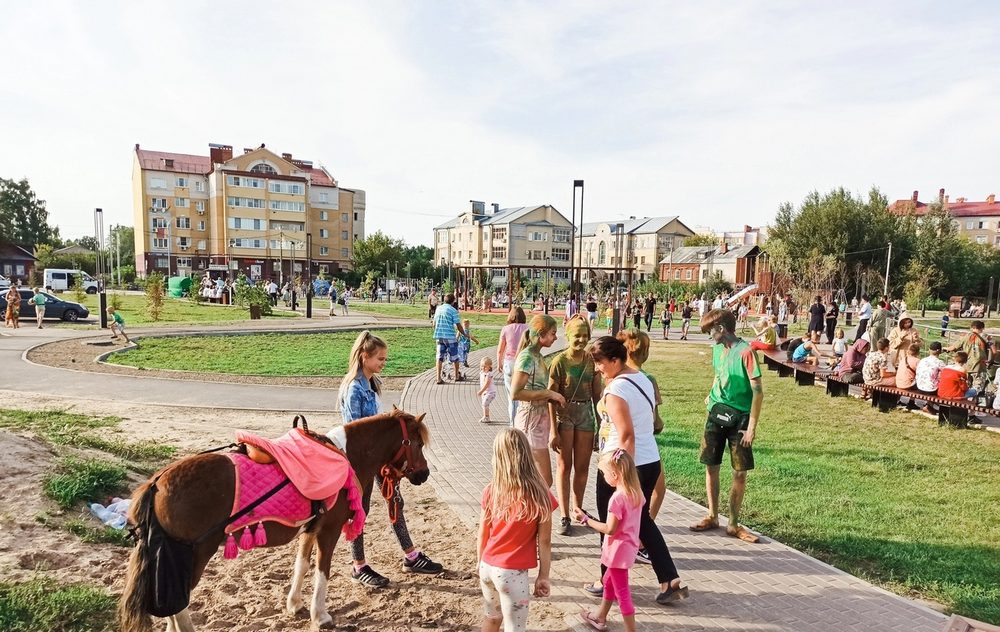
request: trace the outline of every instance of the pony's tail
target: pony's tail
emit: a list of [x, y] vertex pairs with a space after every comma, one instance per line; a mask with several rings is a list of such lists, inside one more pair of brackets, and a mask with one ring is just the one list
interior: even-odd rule
[[150, 568], [147, 536], [152, 514], [154, 510], [155, 484], [151, 482], [143, 485], [134, 492], [130, 522], [134, 525], [136, 542], [130, 555], [124, 591], [119, 601], [118, 612], [119, 621], [122, 632], [149, 632], [152, 628], [152, 619], [147, 611], [152, 587], [149, 575]]

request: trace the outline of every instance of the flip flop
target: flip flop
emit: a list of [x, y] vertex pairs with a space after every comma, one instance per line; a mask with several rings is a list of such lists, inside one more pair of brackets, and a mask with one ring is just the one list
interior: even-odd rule
[[726, 531], [729, 536], [734, 537], [751, 544], [758, 543], [760, 539], [757, 535], [753, 533], [740, 524], [735, 527], [728, 527]]
[[592, 613], [585, 609], [579, 613], [579, 618], [591, 628], [600, 632], [605, 632], [608, 630], [608, 626], [606, 622], [601, 622], [596, 619]]
[[717, 519], [714, 519], [709, 516], [705, 516], [702, 520], [695, 524], [689, 526], [689, 530], [696, 532], [700, 532], [718, 528], [719, 524]]

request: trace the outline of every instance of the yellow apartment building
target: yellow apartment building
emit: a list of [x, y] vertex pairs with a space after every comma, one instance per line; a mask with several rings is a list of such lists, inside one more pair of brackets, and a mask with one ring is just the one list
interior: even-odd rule
[[140, 277], [156, 271], [170, 276], [209, 272], [228, 274], [243, 273], [253, 279], [273, 279], [278, 282], [304, 273], [311, 259], [312, 275], [331, 274], [350, 269], [354, 241], [364, 238], [365, 191], [342, 187], [325, 168], [285, 153], [278, 155], [262, 145], [256, 149], [245, 148], [242, 155], [235, 156], [231, 145], [210, 144], [208, 156], [146, 150], [136, 143], [133, 170], [133, 206], [135, 225], [136, 272]]

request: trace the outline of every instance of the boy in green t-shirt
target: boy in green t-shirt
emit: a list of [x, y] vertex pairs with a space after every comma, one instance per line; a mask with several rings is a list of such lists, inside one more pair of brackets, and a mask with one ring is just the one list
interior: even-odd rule
[[[701, 444], [700, 460], [706, 467], [706, 481], [709, 515], [690, 527], [693, 532], [718, 528], [719, 473], [725, 446], [729, 445], [733, 479], [730, 495], [730, 520], [726, 534], [750, 543], [759, 542], [759, 537], [738, 523], [738, 519], [746, 487], [747, 472], [754, 468], [752, 448], [763, 399], [761, 371], [755, 352], [747, 343], [735, 334], [736, 319], [732, 312], [722, 309], [713, 309], [701, 321], [702, 333], [709, 333], [715, 343], [713, 350], [713, 364], [715, 375], [711, 390], [705, 401], [709, 414]], [[735, 416], [740, 423], [721, 425]], [[724, 414], [723, 419], [713, 415], [713, 411]]]
[[126, 344], [132, 344], [132, 342], [127, 335], [125, 331], [125, 322], [123, 317], [116, 310], [113, 306], [109, 306], [106, 311], [111, 321], [109, 325], [112, 334], [110, 339], [116, 340], [119, 335], [125, 338]]

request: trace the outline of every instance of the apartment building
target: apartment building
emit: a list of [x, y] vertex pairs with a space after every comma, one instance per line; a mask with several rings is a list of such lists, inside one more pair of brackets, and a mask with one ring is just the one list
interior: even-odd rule
[[582, 267], [584, 281], [589, 280], [589, 269], [614, 268], [617, 263], [615, 253], [618, 223], [622, 224], [624, 268], [631, 269], [635, 279], [640, 282], [650, 278], [655, 278], [659, 271], [658, 263], [673, 249], [681, 248], [684, 238], [695, 234], [676, 216], [631, 218], [620, 222], [606, 222], [584, 223], [582, 235], [582, 247], [577, 259]]
[[434, 228], [434, 259], [437, 265], [488, 269], [494, 285], [501, 286], [507, 284], [508, 268], [524, 268], [523, 274], [537, 278], [550, 269], [554, 278], [568, 281], [571, 237], [573, 233], [571, 222], [550, 205], [503, 208], [494, 203], [487, 207], [484, 202], [470, 201], [470, 208], [455, 218]]
[[[283, 280], [304, 273], [308, 259], [312, 259], [312, 274], [333, 274], [351, 267], [354, 240], [364, 238], [365, 191], [341, 186], [325, 168], [285, 153], [278, 155], [265, 147], [245, 148], [242, 155], [235, 156], [231, 145], [210, 144], [208, 156], [146, 150], [136, 143], [133, 170], [133, 207], [135, 223], [136, 272], [142, 277], [153, 271], [169, 275], [185, 275], [207, 271], [240, 272], [254, 279]], [[307, 252], [307, 242], [311, 242], [311, 252]]]
[[[943, 188], [939, 190], [938, 201], [952, 217], [952, 222], [960, 235], [978, 244], [988, 244], [1000, 249], [1000, 204], [997, 203], [995, 194], [988, 195], [984, 201], [971, 201], [964, 197], [958, 197], [953, 203]], [[919, 201], [919, 191], [914, 191], [910, 199], [898, 200], [889, 206], [891, 212], [902, 215], [911, 213], [919, 217], [928, 212], [930, 205]]]

